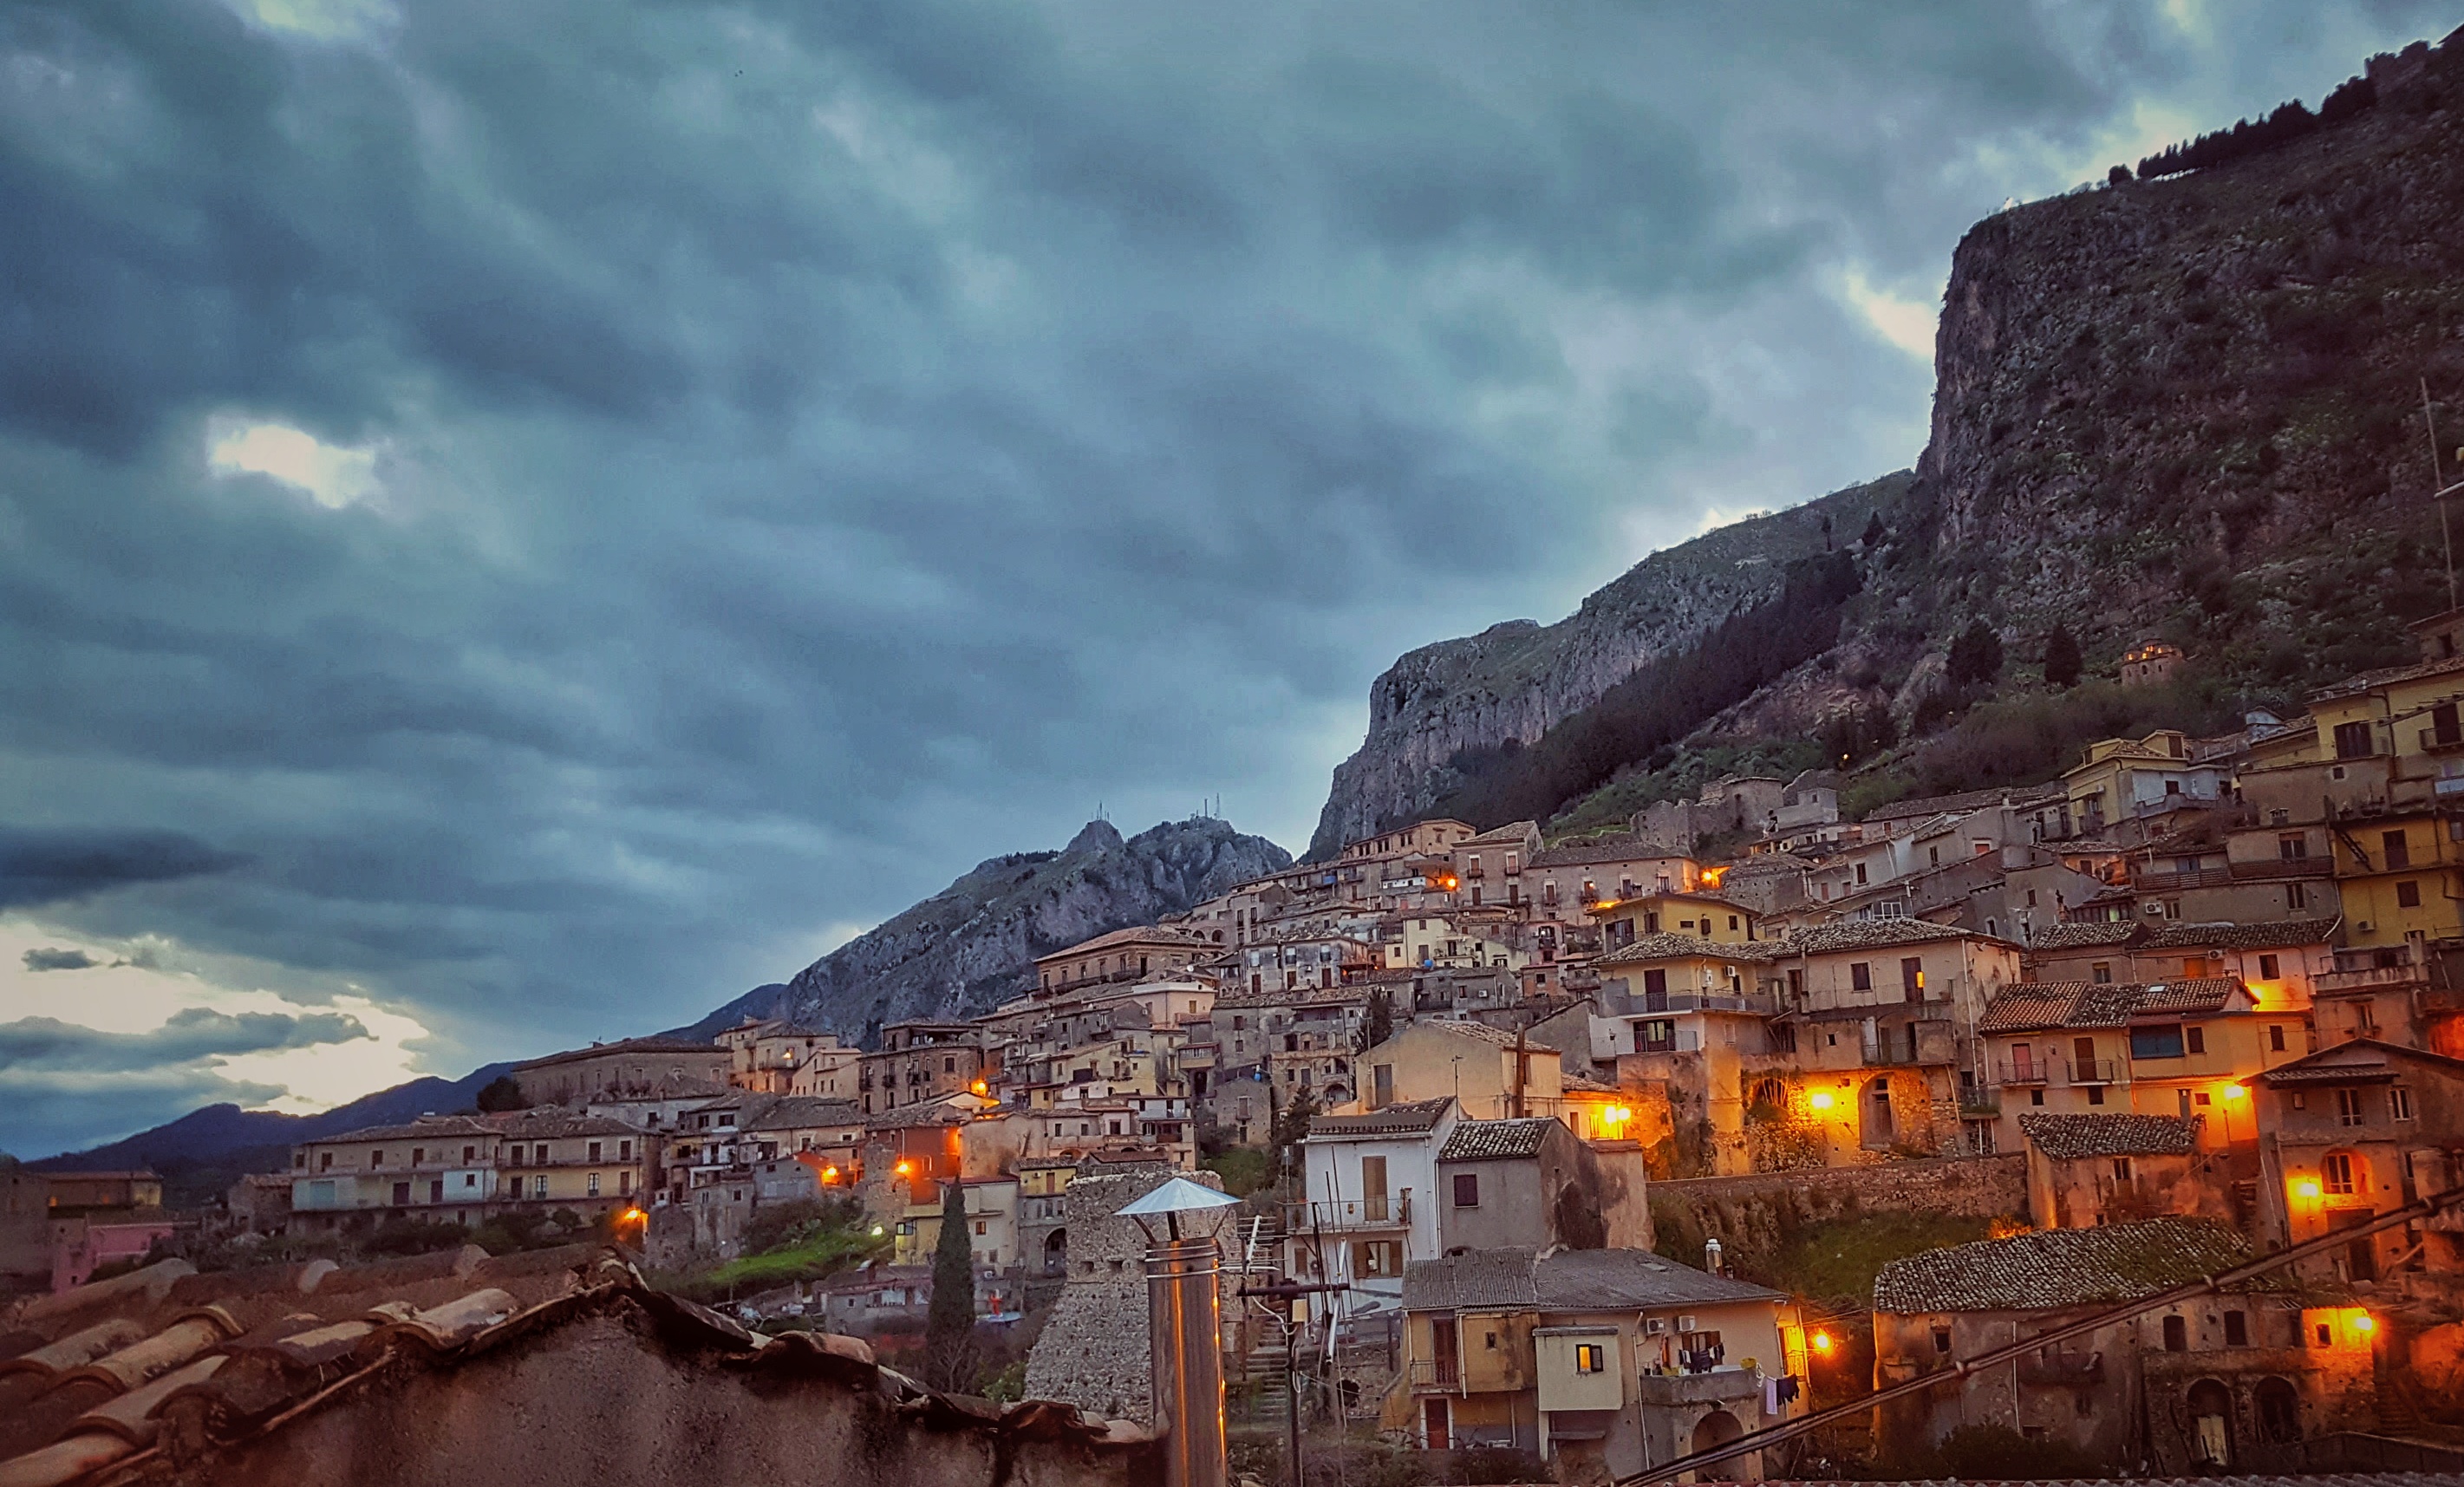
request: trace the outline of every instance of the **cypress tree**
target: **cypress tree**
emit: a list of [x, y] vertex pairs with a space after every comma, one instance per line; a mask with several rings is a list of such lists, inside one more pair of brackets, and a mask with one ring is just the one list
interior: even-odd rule
[[933, 1279], [926, 1336], [927, 1365], [935, 1386], [950, 1392], [966, 1392], [973, 1381], [968, 1376], [973, 1361], [972, 1338], [975, 1321], [972, 1249], [965, 1216], [963, 1187], [955, 1177], [945, 1186], [941, 1226], [934, 1259]]
[[2078, 642], [2064, 625], [2057, 624], [2045, 640], [2043, 668], [2045, 678], [2050, 685], [2066, 689], [2077, 684], [2082, 672], [2082, 660]]

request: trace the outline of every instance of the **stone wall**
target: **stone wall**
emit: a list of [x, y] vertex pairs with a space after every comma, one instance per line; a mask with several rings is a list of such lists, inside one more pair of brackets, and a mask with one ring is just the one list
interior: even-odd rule
[[1873, 1211], [1921, 1211], [1984, 1219], [2026, 1214], [2029, 1208], [2025, 1156], [2014, 1153], [1986, 1157], [1941, 1159], [1657, 1182], [1650, 1188], [1663, 1252], [1689, 1263], [1700, 1263], [1700, 1253], [1689, 1253], [1706, 1236], [1719, 1237], [1731, 1253], [1771, 1249], [1784, 1232], [1799, 1226]]
[[[1133, 1220], [1117, 1217], [1118, 1210], [1177, 1175], [1220, 1189], [1220, 1178], [1206, 1170], [1180, 1174], [1159, 1165], [1080, 1173], [1065, 1194], [1069, 1275], [1029, 1359], [1025, 1383], [1027, 1397], [1069, 1403], [1097, 1417], [1151, 1421], [1148, 1297], [1143, 1266], [1146, 1241]], [[1198, 1215], [1198, 1222], [1214, 1231], [1220, 1243], [1230, 1246], [1233, 1209]], [[1183, 1232], [1194, 1232], [1184, 1217]]]

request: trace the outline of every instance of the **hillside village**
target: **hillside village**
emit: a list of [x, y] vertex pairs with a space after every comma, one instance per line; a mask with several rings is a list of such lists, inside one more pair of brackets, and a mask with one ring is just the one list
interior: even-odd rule
[[[2463, 1217], [2435, 1203], [2464, 1187], [2464, 610], [2413, 625], [2418, 659], [2314, 691], [2300, 718], [2254, 714], [2233, 734], [2103, 740], [2045, 784], [1894, 803], [1844, 820], [1837, 774], [1724, 778], [1614, 832], [1551, 843], [1534, 824], [1419, 820], [1235, 888], [1189, 912], [1046, 954], [1012, 998], [980, 1018], [891, 1024], [869, 1050], [778, 1020], [582, 1048], [515, 1066], [489, 1113], [437, 1116], [306, 1142], [203, 1220], [163, 1210], [160, 1180], [135, 1172], [12, 1173], [10, 1264], [62, 1296], [194, 1246], [346, 1245], [407, 1224], [616, 1239], [654, 1274], [741, 1261], [762, 1249], [764, 1217], [847, 1199], [873, 1244], [840, 1271], [737, 1295], [744, 1316], [900, 1346], [925, 1324], [945, 1223], [963, 1222], [979, 1328], [1036, 1324], [1027, 1393], [1133, 1419], [1143, 1407], [1144, 1299], [1116, 1208], [1177, 1172], [1241, 1190], [1222, 1236], [1230, 1271], [1326, 1287], [1283, 1303], [1227, 1299], [1226, 1349], [1235, 1382], [1298, 1370], [1324, 1409], [1429, 1449], [1522, 1451], [1568, 1479], [1642, 1469], [2260, 1256], [2307, 1246], [2293, 1263], [1880, 1407], [1888, 1438], [1932, 1440], [1988, 1424], [2076, 1450], [2079, 1460], [2182, 1472], [2293, 1463], [2321, 1440], [2464, 1437], [2445, 1386], [2464, 1365]], [[1980, 1237], [1882, 1263], [1863, 1316], [1745, 1275], [1753, 1216], [1900, 1210], [1972, 1217]], [[2160, 686], [2186, 658], [2154, 643], [2125, 659], [2125, 683]]]

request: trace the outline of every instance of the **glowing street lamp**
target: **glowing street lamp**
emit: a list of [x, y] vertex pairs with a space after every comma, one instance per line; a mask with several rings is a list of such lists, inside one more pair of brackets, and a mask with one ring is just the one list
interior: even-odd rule
[[1820, 1355], [1829, 1356], [1835, 1348], [1835, 1343], [1831, 1335], [1826, 1331], [1818, 1330], [1813, 1334], [1811, 1341], [1814, 1351]]
[[1835, 1100], [1834, 1097], [1829, 1091], [1815, 1091], [1808, 1096], [1808, 1104], [1814, 1111], [1825, 1112], [1834, 1108]]

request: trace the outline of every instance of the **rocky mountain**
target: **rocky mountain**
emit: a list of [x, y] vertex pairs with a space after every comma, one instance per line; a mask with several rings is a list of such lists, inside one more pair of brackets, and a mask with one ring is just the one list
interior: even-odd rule
[[2401, 621], [2447, 603], [2423, 388], [2433, 401], [2443, 460], [2464, 449], [2464, 39], [2380, 58], [2329, 107], [2194, 152], [2202, 168], [2116, 181], [2000, 212], [1972, 229], [1955, 251], [1940, 330], [1931, 436], [1914, 470], [1719, 531], [1647, 558], [1554, 626], [1516, 622], [1410, 653], [1373, 684], [1368, 739], [1336, 771], [1311, 854], [1460, 798], [1464, 772], [1560, 730], [1577, 729], [1619, 682], [1700, 644], [1727, 615], [1769, 602], [1788, 559], [1855, 542], [1860, 591], [1844, 607], [1837, 644], [1737, 701], [1704, 707], [1699, 738], [1802, 739], [1843, 712], [1887, 710], [1900, 739], [1945, 722], [1938, 699], [1949, 638], [1978, 617], [1997, 631], [2012, 659], [2007, 685], [2027, 685], [2051, 628], [2065, 625], [2081, 643], [2093, 674], [2140, 638], [2173, 639], [2219, 684], [2295, 706], [2304, 686], [2405, 655]]
[[1240, 833], [1220, 818], [1160, 824], [1127, 840], [1107, 821], [1090, 822], [1062, 851], [1020, 854], [987, 859], [947, 887], [809, 965], [782, 986], [760, 988], [714, 1012], [688, 1032], [706, 1033], [749, 1015], [783, 1015], [800, 1023], [870, 1040], [886, 1021], [978, 1014], [1023, 989], [1036, 958], [1111, 930], [1154, 922], [1160, 916], [1182, 912], [1240, 882], [1288, 866], [1291, 855], [1269, 840]]
[[1528, 619], [1502, 622], [1475, 636], [1439, 642], [1405, 655], [1371, 685], [1369, 732], [1361, 749], [1339, 766], [1309, 849], [1311, 859], [1330, 857], [1340, 845], [1428, 810], [1457, 784], [1456, 760], [1466, 753], [1514, 743], [1529, 744], [1592, 704], [1639, 667], [1701, 636], [1735, 610], [1779, 593], [1787, 563], [1854, 542], [1873, 511], [1897, 499], [1908, 481], [1904, 472], [1771, 515], [1750, 518], [1651, 556], [1586, 599], [1576, 613], [1548, 627]]

